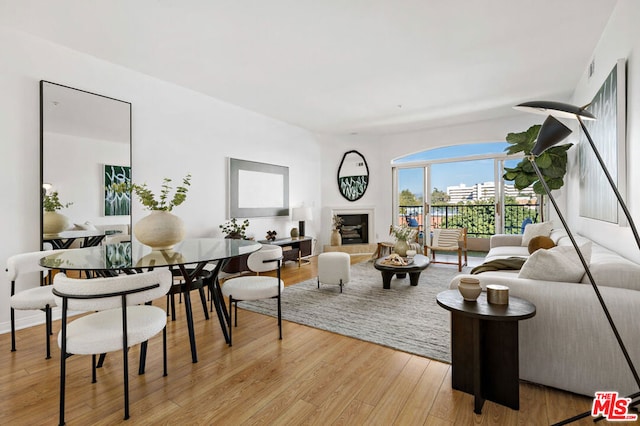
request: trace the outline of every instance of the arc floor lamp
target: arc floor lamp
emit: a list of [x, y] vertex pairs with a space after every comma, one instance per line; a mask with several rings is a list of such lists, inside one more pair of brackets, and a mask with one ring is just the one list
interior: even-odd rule
[[[529, 160], [546, 192], [550, 200], [576, 251], [617, 341], [636, 383], [640, 390], [640, 377], [636, 369], [596, 283], [590, 271], [588, 263], [584, 257], [549, 188], [534, 159], [550, 147], [564, 140], [572, 131], [555, 117], [574, 119], [578, 121], [616, 197], [632, 231], [636, 243], [640, 250], [640, 237], [630, 213], [595, 144], [585, 125], [583, 120], [596, 120], [595, 116], [585, 109], [589, 106], [581, 107], [563, 103], [550, 101], [533, 101], [517, 105], [514, 109], [548, 115], [539, 132], [537, 140], [529, 156]], [[591, 415], [589, 411], [556, 424], [561, 426]], [[634, 399], [640, 397], [640, 391], [626, 397]], [[634, 401], [631, 405], [638, 405], [640, 401]]]

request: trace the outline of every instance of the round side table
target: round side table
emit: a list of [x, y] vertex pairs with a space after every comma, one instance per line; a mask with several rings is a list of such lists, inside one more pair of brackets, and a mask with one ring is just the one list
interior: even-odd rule
[[480, 295], [476, 302], [465, 301], [457, 289], [440, 292], [436, 297], [438, 305], [451, 312], [452, 388], [474, 395], [474, 412], [480, 415], [485, 399], [519, 410], [519, 364], [518, 341], [518, 321], [534, 317], [537, 308], [529, 301], [510, 295], [508, 305], [488, 304], [485, 291]]

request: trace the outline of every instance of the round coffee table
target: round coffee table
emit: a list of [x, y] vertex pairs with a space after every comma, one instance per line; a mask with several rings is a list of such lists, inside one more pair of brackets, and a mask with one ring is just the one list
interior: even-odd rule
[[380, 270], [382, 275], [384, 289], [390, 289], [390, 283], [393, 276], [395, 275], [399, 278], [405, 278], [407, 274], [409, 274], [410, 280], [410, 285], [417, 286], [419, 278], [421, 272], [428, 267], [430, 262], [428, 257], [421, 255], [414, 255], [413, 262], [405, 266], [396, 266], [383, 263], [386, 257], [384, 257], [377, 259], [374, 264], [375, 269]]

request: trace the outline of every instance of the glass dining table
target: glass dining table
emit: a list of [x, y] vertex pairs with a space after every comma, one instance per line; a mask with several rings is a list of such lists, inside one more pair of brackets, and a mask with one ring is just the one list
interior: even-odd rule
[[[152, 251], [151, 248], [136, 241], [61, 251], [40, 259], [40, 265], [47, 268], [68, 271], [85, 271], [101, 277], [115, 276], [120, 273], [137, 273], [161, 267], [166, 267], [179, 270], [184, 282], [183, 295], [193, 363], [197, 363], [197, 353], [190, 295], [191, 285], [204, 276], [211, 285], [211, 298], [216, 310], [223, 334], [227, 342], [229, 341], [227, 324], [229, 319], [218, 279], [219, 273], [232, 258], [252, 253], [260, 249], [261, 244], [254, 241], [216, 238], [195, 238], [183, 240], [171, 250]], [[216, 264], [211, 273], [203, 274], [206, 264]]]

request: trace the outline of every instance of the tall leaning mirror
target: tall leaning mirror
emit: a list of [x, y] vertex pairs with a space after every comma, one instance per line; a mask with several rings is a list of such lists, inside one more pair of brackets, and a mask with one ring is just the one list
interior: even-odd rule
[[[112, 235], [129, 234], [131, 223], [129, 194], [118, 194], [108, 190], [110, 183], [117, 183], [130, 178], [131, 168], [131, 103], [105, 96], [46, 81], [40, 81], [41, 146], [41, 246], [48, 247], [45, 243], [71, 243], [78, 238], [80, 245], [89, 245], [103, 241]], [[61, 225], [49, 214], [51, 210], [63, 216]], [[89, 236], [93, 234], [98, 235], [93, 240], [73, 237]]]

